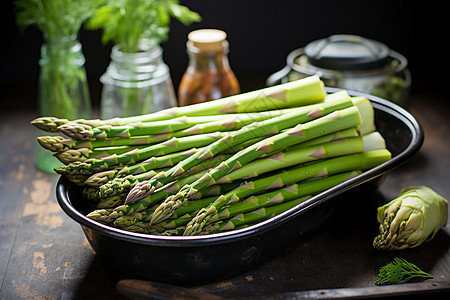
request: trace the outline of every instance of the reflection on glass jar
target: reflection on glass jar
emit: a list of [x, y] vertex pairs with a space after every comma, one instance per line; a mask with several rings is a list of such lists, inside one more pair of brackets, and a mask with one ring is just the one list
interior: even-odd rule
[[376, 41], [353, 35], [334, 35], [327, 38], [314, 41], [303, 48], [296, 49], [288, 55], [286, 67], [270, 76], [267, 80], [268, 86], [283, 82], [291, 81], [313, 75], [318, 75], [324, 82], [326, 86], [346, 89], [371, 94], [391, 101], [405, 108], [409, 108], [409, 96], [411, 80], [406, 58], [400, 54], [390, 49], [385, 45]]
[[[91, 104], [85, 68], [85, 58], [82, 52], [82, 47], [76, 35], [68, 37], [59, 37], [47, 38], [41, 48], [41, 56], [39, 61], [40, 69], [38, 88], [38, 112], [39, 116], [51, 116], [66, 119], [91, 118]], [[38, 168], [43, 171], [50, 172], [55, 168], [63, 165], [48, 151], [37, 145], [36, 154], [36, 163]], [[38, 131], [37, 136], [46, 135], [51, 135], [51, 133]]]
[[161, 47], [151, 45], [144, 40], [140, 44], [141, 52], [131, 53], [122, 52], [119, 45], [115, 45], [112, 49], [111, 54], [111, 62], [101, 80], [103, 86], [101, 104], [101, 118], [105, 119], [145, 114], [176, 106], [177, 102], [168, 66], [163, 61]]

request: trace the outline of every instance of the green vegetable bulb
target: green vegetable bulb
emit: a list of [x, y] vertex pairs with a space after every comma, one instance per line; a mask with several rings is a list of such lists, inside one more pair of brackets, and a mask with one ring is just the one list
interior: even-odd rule
[[440, 228], [444, 227], [447, 223], [448, 213], [448, 201], [431, 189], [424, 186], [410, 187], [402, 189], [399, 196], [385, 205], [378, 208], [378, 212], [377, 219], [380, 224], [380, 234], [374, 239], [373, 243], [374, 249], [385, 250], [396, 250], [416, 247], [427, 241], [431, 240]]

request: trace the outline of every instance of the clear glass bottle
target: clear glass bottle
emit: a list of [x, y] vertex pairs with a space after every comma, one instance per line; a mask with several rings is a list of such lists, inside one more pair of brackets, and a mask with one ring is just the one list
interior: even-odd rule
[[140, 43], [140, 51], [135, 53], [130, 53], [122, 52], [119, 45], [113, 46], [111, 53], [111, 61], [106, 71], [101, 78], [103, 86], [101, 100], [101, 119], [107, 119], [117, 117], [131, 116], [150, 113], [178, 105], [177, 104], [175, 93], [168, 66], [163, 61], [161, 47], [152, 45], [143, 39]]
[[[40, 69], [38, 88], [38, 116], [51, 116], [68, 119], [91, 118], [91, 102], [85, 68], [85, 58], [82, 52], [82, 47], [76, 35], [66, 37], [46, 37], [45, 42], [41, 47], [41, 56], [39, 61]], [[47, 150], [38, 145], [36, 149], [36, 165], [40, 170], [48, 172], [54, 172], [53, 169], [62, 165], [64, 165], [58, 160]], [[38, 131], [36, 135], [51, 135], [48, 132]]]
[[189, 59], [189, 64], [181, 80], [178, 90], [178, 105], [181, 106], [213, 100], [229, 96], [240, 93], [240, 88], [239, 83], [235, 75], [230, 66], [228, 58], [229, 45], [226, 39], [226, 33], [220, 30], [212, 29], [202, 29], [190, 32], [186, 46]]

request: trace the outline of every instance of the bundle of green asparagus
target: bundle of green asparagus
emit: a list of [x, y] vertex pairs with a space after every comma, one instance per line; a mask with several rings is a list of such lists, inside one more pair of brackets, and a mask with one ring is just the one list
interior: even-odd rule
[[370, 101], [362, 97], [352, 97], [344, 90], [330, 94], [326, 93], [322, 82], [316, 75], [303, 79], [251, 92], [189, 106], [173, 108], [145, 115], [104, 120], [69, 120], [41, 116], [30, 123], [47, 132], [60, 132], [60, 136], [38, 136], [39, 144], [53, 153], [65, 166], [54, 170], [83, 188], [83, 196], [92, 203], [92, 210], [87, 217], [107, 225], [135, 232], [162, 235], [197, 235], [212, 234], [251, 225], [284, 212], [317, 194], [390, 159], [391, 155], [374, 123], [374, 112]]

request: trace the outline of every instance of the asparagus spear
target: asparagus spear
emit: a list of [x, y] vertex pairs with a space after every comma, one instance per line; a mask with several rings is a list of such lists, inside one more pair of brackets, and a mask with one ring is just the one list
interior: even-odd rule
[[[72, 149], [79, 149], [83, 148], [91, 149], [118, 146], [129, 146], [148, 145], [163, 142], [174, 137], [186, 137], [184, 136], [206, 133], [210, 133], [218, 131], [225, 131], [236, 130], [253, 122], [271, 118], [283, 114], [288, 113], [296, 108], [288, 108], [290, 109], [277, 110], [254, 113], [229, 114], [225, 115], [213, 116], [217, 120], [204, 123], [198, 123], [191, 127], [184, 130], [150, 135], [139, 135], [127, 137], [120, 137], [84, 140], [80, 140], [58, 136], [40, 136], [36, 139], [42, 147], [53, 152], [59, 152]], [[345, 97], [344, 93], [341, 97]]]
[[150, 171], [139, 174], [135, 176], [133, 175], [129, 175], [122, 177], [116, 178], [108, 181], [99, 187], [99, 198], [102, 199], [129, 192], [128, 191], [139, 181], [147, 180], [153, 177], [158, 174], [155, 170], [150, 170]]
[[[128, 205], [121, 205], [117, 207], [112, 211], [101, 210], [92, 212], [93, 213], [87, 215], [88, 217], [97, 218], [100, 220], [108, 220], [110, 221], [134, 212], [141, 211], [146, 209], [153, 204], [156, 203], [177, 192], [186, 184], [193, 182], [205, 174], [210, 169], [207, 167], [212, 167], [220, 163], [221, 159], [221, 155], [217, 157], [212, 158], [205, 161], [193, 168], [188, 172], [172, 181], [157, 189], [153, 195], [151, 201], [144, 203], [139, 202]], [[219, 190], [224, 190], [224, 188], [235, 187], [241, 183], [235, 182], [228, 185], [222, 185], [215, 187], [213, 186], [203, 193], [199, 193], [196, 197], [192, 197], [192, 199], [197, 199], [202, 196], [211, 193], [217, 194]], [[111, 186], [109, 191], [103, 191], [102, 195], [97, 195], [97, 198], [108, 197], [119, 194], [120, 189], [125, 187], [120, 187], [113, 191]], [[108, 216], [103, 215], [107, 212]]]
[[374, 111], [371, 104], [369, 100], [363, 97], [352, 97], [352, 101], [358, 108], [361, 114], [361, 118], [366, 121], [364, 122], [363, 122], [359, 125], [357, 127], [360, 134], [363, 135], [372, 132], [376, 130], [375, 122]]
[[261, 113], [245, 114], [217, 115], [210, 116], [188, 117], [184, 116], [168, 120], [149, 122], [142, 122], [132, 123], [120, 126], [107, 125], [91, 128], [74, 123], [69, 123], [59, 126], [58, 130], [70, 138], [77, 140], [88, 141], [93, 139], [102, 140], [116, 138], [127, 139], [134, 136], [158, 135], [177, 132], [179, 131], [185, 134], [229, 130], [237, 128], [258, 120], [262, 120], [281, 114], [281, 112], [259, 112]]
[[[260, 121], [292, 112], [297, 108], [289, 108], [285, 109], [281, 109], [258, 112], [259, 113], [231, 114], [229, 115], [233, 117], [223, 121], [221, 120], [216, 122], [200, 123], [192, 127], [182, 131], [184, 135], [185, 134], [193, 134], [206, 133], [214, 131], [235, 130], [239, 129], [254, 122]], [[328, 103], [334, 101], [337, 103], [340, 101], [347, 102], [351, 99], [347, 91], [340, 91], [335, 93], [324, 96]], [[316, 106], [320, 111], [320, 105], [318, 108], [317, 104], [313, 104], [309, 105], [304, 105], [302, 109], [306, 109], [312, 111]], [[344, 109], [344, 106], [340, 107]]]
[[[283, 203], [276, 205], [258, 209], [254, 211], [249, 212], [240, 214], [229, 220], [224, 221], [220, 221], [206, 226], [202, 232], [198, 233], [198, 235], [216, 234], [219, 233], [232, 230], [243, 226], [257, 223], [283, 213], [308, 199], [309, 197], [305, 196]], [[183, 235], [187, 235], [184, 232]]]
[[[238, 201], [244, 197], [273, 188], [275, 188], [310, 178], [330, 175], [350, 170], [359, 169], [365, 170], [380, 164], [390, 159], [390, 152], [385, 149], [365, 152], [360, 154], [344, 156], [325, 160], [285, 170], [277, 174], [249, 182], [222, 196], [211, 206], [204, 210], [211, 214], [221, 207]], [[192, 182], [201, 177], [202, 173], [197, 173], [189, 178], [185, 178], [178, 181], [172, 182], [159, 189], [147, 203], [138, 202], [128, 205], [124, 205], [117, 207], [114, 211], [100, 210], [96, 210], [87, 216], [100, 221], [108, 220], [111, 222], [117, 218], [133, 212], [144, 210], [153, 204], [175, 193], [188, 182]], [[181, 206], [178, 210], [182, 209], [185, 206]], [[206, 214], [204, 218], [210, 218]], [[108, 216], [103, 215], [108, 213]]]
[[361, 174], [361, 171], [350, 171], [320, 178], [316, 178], [285, 186], [279, 189], [262, 194], [253, 195], [241, 201], [231, 204], [220, 209], [209, 218], [206, 223], [207, 224], [221, 220], [231, 218], [241, 213], [244, 213], [259, 208], [277, 204], [303, 196], [314, 195], [321, 192], [358, 175]]
[[[248, 212], [255, 209], [265, 207], [271, 205], [275, 205], [291, 200], [300, 196], [298, 195], [306, 195], [302, 197], [303, 201], [308, 199], [312, 196], [307, 195], [308, 192], [315, 193], [321, 192], [325, 189], [341, 182], [350, 176], [338, 175], [337, 176], [309, 182], [297, 185], [292, 185], [267, 194], [253, 196], [241, 202], [233, 204], [221, 210], [219, 216], [211, 218], [206, 226], [206, 232], [208, 227], [217, 225], [208, 223], [216, 222], [219, 220], [230, 219], [236, 215]], [[187, 201], [185, 205], [176, 210], [171, 220], [161, 222], [152, 228], [160, 230], [162, 228], [171, 230], [186, 226], [190, 221], [198, 210], [212, 203], [218, 197], [211, 197], [193, 201]], [[148, 221], [152, 214], [149, 214], [146, 219], [134, 218], [135, 224], [139, 224], [141, 228], [151, 229], [152, 227]], [[346, 173], [350, 175], [356, 172]], [[322, 181], [322, 184], [317, 182]]]
[[59, 174], [64, 175], [78, 175], [76, 174], [91, 175], [97, 172], [109, 169], [112, 167], [123, 166], [129, 164], [131, 164], [148, 159], [153, 156], [158, 156], [192, 148], [200, 146], [205, 146], [219, 140], [225, 133], [216, 132], [218, 133], [194, 135], [182, 138], [173, 138], [166, 142], [145, 147], [139, 150], [135, 150], [118, 155], [113, 155], [99, 159], [91, 159], [78, 163], [72, 163], [54, 170]]
[[[120, 176], [126, 174], [132, 174], [134, 175], [142, 173], [155, 168], [172, 166], [176, 163], [195, 153], [201, 149], [192, 148], [192, 149], [185, 151], [176, 153], [172, 153], [167, 155], [157, 157], [153, 157], [138, 164], [132, 165], [126, 165], [116, 174]], [[188, 173], [197, 172], [200, 170], [204, 170], [204, 166], [201, 164], [208, 166], [208, 168], [215, 166], [217, 161], [222, 161], [229, 157], [229, 156], [253, 143], [258, 142], [264, 138], [255, 138], [234, 147], [231, 147], [227, 150], [223, 152], [223, 154], [215, 158], [213, 158], [204, 162], [200, 163], [200, 166], [195, 166], [189, 169]]]
[[[168, 171], [168, 167], [157, 171], [153, 170], [135, 175], [131, 174], [124, 177], [120, 177], [109, 180], [103, 184], [99, 188], [99, 197], [102, 198], [110, 197], [124, 192], [128, 192], [133, 186], [139, 182], [150, 179], [157, 175], [160, 172]], [[232, 155], [220, 155], [204, 161], [196, 166], [195, 170], [187, 172], [176, 177], [174, 180], [186, 177], [190, 175], [194, 175], [207, 170], [216, 166], [221, 162]]]
[[211, 234], [234, 229], [240, 226], [252, 224], [262, 221], [284, 212], [293, 207], [309, 199], [312, 195], [317, 194], [340, 183], [359, 175], [362, 171], [353, 171], [319, 179], [310, 180], [299, 184], [295, 184], [279, 190], [262, 195], [254, 196], [242, 202], [236, 203], [231, 206], [220, 211], [220, 215], [215, 215], [216, 219], [210, 220], [210, 224], [200, 226], [201, 230], [186, 225], [184, 236]]
[[165, 155], [152, 157], [139, 163], [132, 165], [125, 165], [124, 167], [105, 171], [96, 173], [89, 177], [84, 183], [89, 186], [98, 187], [117, 177], [124, 177], [127, 175], [136, 175], [152, 171], [156, 169], [165, 168], [172, 166], [178, 162], [198, 151], [199, 150], [195, 148], [190, 149], [190, 150], [172, 153]]
[[61, 136], [40, 136], [36, 138], [38, 142], [43, 148], [53, 152], [57, 152], [71, 149], [74, 147], [75, 143], [74, 139], [65, 138]]
[[[291, 150], [303, 148], [307, 146], [316, 145], [324, 143], [339, 140], [348, 137], [363, 136], [376, 131], [374, 113], [373, 109], [371, 105], [370, 101], [365, 98], [361, 97], [352, 97], [351, 100], [355, 106], [357, 106], [359, 110], [362, 115], [363, 122], [355, 128], [350, 128], [339, 131], [326, 135], [321, 136], [317, 138], [294, 145], [287, 147], [287, 150]], [[347, 92], [345, 91], [340, 91], [326, 96], [325, 100], [329, 101], [333, 101], [339, 97], [336, 96], [343, 97]], [[343, 94], [341, 93], [346, 92]]]
[[385, 142], [381, 135], [377, 132], [373, 132], [364, 136], [357, 136], [338, 140], [321, 144], [303, 147], [293, 150], [287, 149], [271, 156], [257, 159], [221, 177], [216, 183], [224, 183], [239, 179], [248, 179], [271, 171], [322, 159], [352, 154], [373, 150], [385, 148]]
[[[98, 187], [117, 177], [124, 177], [127, 175], [136, 175], [153, 171], [156, 169], [165, 168], [172, 166], [176, 163], [197, 152], [200, 149], [193, 148], [188, 150], [169, 154], [161, 156], [155, 156], [136, 164], [123, 166], [123, 167], [96, 173], [85, 180], [84, 184], [94, 187]], [[249, 145], [244, 143], [239, 145], [229, 153], [225, 153], [215, 158], [207, 160], [199, 165], [192, 168], [186, 173], [195, 173], [205, 169], [205, 167], [210, 168], [216, 166], [220, 162], [232, 155], [230, 154]], [[250, 140], [249, 142], [254, 142], [261, 139]]]
[[[186, 129], [155, 134], [141, 134], [144, 132], [137, 132], [140, 135], [136, 135], [137, 128], [130, 132], [128, 127], [99, 127], [95, 128], [96, 132], [93, 130], [81, 133], [93, 138], [88, 138], [78, 139], [75, 133], [68, 133], [69, 138], [60, 136], [40, 136], [36, 139], [42, 147], [53, 152], [58, 152], [67, 150], [84, 148], [91, 149], [116, 146], [127, 146], [148, 145], [163, 142], [174, 137], [183, 137], [196, 134], [235, 130], [254, 122], [264, 120], [290, 112], [292, 108], [288, 109], [269, 111], [254, 113], [249, 113], [220, 115], [216, 121], [198, 123]], [[117, 136], [111, 137], [106, 137], [106, 132], [102, 137], [100, 128], [108, 128], [108, 135], [113, 135], [112, 131], [122, 133]], [[70, 123], [60, 128], [71, 128], [68, 126], [77, 126], [78, 124]], [[125, 136], [127, 131], [130, 136]], [[96, 133], [100, 135], [95, 138]], [[76, 132], [76, 129], [71, 130]]]
[[264, 111], [291, 107], [295, 107], [322, 102], [326, 94], [323, 83], [318, 76], [312, 76], [298, 80], [286, 83], [275, 86], [227, 97], [220, 99], [187, 106], [170, 108], [153, 113], [139, 116], [127, 117], [102, 120], [87, 120], [81, 119], [70, 121], [66, 119], [60, 119], [52, 117], [47, 117], [34, 119], [31, 124], [45, 131], [51, 132], [57, 130], [58, 127], [69, 122], [84, 125], [91, 127], [97, 127], [105, 125], [124, 125], [139, 122], [150, 122], [170, 119], [181, 116], [203, 116], [234, 113], [242, 113]]
[[[358, 125], [361, 123], [360, 115], [358, 109], [354, 106], [349, 108], [337, 111], [320, 118], [296, 126], [290, 130], [273, 136], [266, 139], [237, 153], [225, 161], [213, 170], [203, 176], [191, 185], [187, 185], [178, 193], [167, 198], [156, 210], [152, 217], [152, 222], [156, 223], [168, 218], [175, 209], [182, 205], [186, 199], [208, 185], [213, 184], [223, 176], [247, 163], [256, 159], [266, 153], [277, 151], [291, 145], [340, 130]], [[135, 188], [141, 188], [136, 185], [127, 197], [126, 202], [127, 204]]]
[[72, 149], [67, 150], [58, 152], [54, 154], [55, 157], [66, 165], [72, 163], [79, 162], [83, 162], [90, 159], [99, 159], [113, 155], [117, 155], [129, 152], [131, 151], [143, 149], [144, 146], [132, 146], [126, 145], [128, 146], [122, 146], [101, 148], [89, 149], [88, 148]]
[[329, 134], [325, 135], [297, 144], [290, 146], [286, 148], [286, 151], [296, 150], [302, 148], [314, 145], [317, 145], [325, 143], [330, 142], [341, 140], [347, 138], [360, 136], [359, 132], [357, 131], [356, 127], [346, 129], [342, 130]]
[[131, 226], [138, 226], [142, 228], [146, 225], [144, 225], [145, 221], [140, 221], [149, 218], [152, 214], [154, 210], [152, 209], [146, 209], [148, 210], [141, 211], [137, 211], [127, 215], [118, 218], [114, 220], [111, 224], [113, 226], [117, 228], [131, 228]]
[[[329, 101], [328, 105], [312, 105], [303, 107], [298, 111], [299, 115], [297, 121], [305, 120], [306, 121], [319, 116], [327, 113], [335, 109], [347, 107], [351, 105], [350, 98], [347, 93], [339, 93], [339, 97], [334, 97], [333, 102]], [[246, 147], [248, 142], [252, 142], [258, 139], [263, 139], [261, 138], [257, 138], [252, 140], [243, 142], [237, 145], [243, 145]], [[236, 142], [232, 144], [224, 145], [223, 146], [231, 147], [229, 146], [235, 147]], [[297, 113], [293, 109], [289, 109], [284, 112], [288, 112]], [[183, 171], [188, 168], [186, 166], [178, 169]], [[223, 142], [224, 141], [219, 141], [218, 143]], [[214, 155], [209, 153], [208, 155]]]
[[[135, 186], [130, 192], [127, 198], [126, 203], [132, 203], [144, 199], [153, 192], [155, 188], [159, 186], [174, 176], [183, 172], [198, 163], [200, 160], [211, 157], [220, 153], [231, 147], [241, 144], [256, 137], [275, 135], [282, 130], [287, 129], [305, 121], [307, 125], [313, 120], [323, 118], [323, 123], [327, 123], [327, 118], [339, 118], [339, 113], [337, 110], [344, 108], [353, 108], [354, 126], [360, 123], [359, 114], [352, 101], [344, 98], [337, 101], [332, 101], [316, 105], [298, 108], [290, 113], [259, 122], [248, 125], [236, 131], [228, 133], [221, 139], [207, 146], [203, 150], [180, 162], [165, 174], [159, 173], [163, 176], [148, 181], [142, 182]], [[302, 129], [300, 124], [297, 129], [285, 132], [287, 136], [291, 135], [302, 134]], [[265, 154], [267, 147], [262, 147], [258, 151], [254, 151], [260, 155]], [[325, 117], [332, 112], [336, 112], [332, 116]], [[323, 131], [320, 136], [330, 132]], [[336, 127], [336, 131], [344, 128]], [[253, 149], [254, 145], [247, 147]], [[347, 124], [347, 128], [352, 126]], [[295, 130], [301, 130], [296, 133]], [[342, 123], [341, 119], [338, 123]]]
[[148, 227], [146, 222], [136, 222], [138, 223], [134, 223], [128, 227], [122, 228], [125, 230], [133, 232], [145, 234], [149, 234], [161, 236], [169, 236], [182, 235], [183, 230], [184, 232], [184, 227], [180, 226], [174, 229], [165, 229], [162, 227]]
[[[227, 193], [223, 196], [219, 197], [214, 205], [205, 209], [212, 214], [222, 206], [231, 204], [239, 201], [245, 197], [264, 191], [290, 184], [310, 178], [332, 175], [338, 173], [356, 169], [366, 170], [382, 163], [390, 159], [390, 152], [385, 149], [379, 150], [369, 151], [359, 154], [339, 157], [299, 166], [289, 169], [285, 169], [277, 174], [248, 182]], [[89, 215], [93, 218], [98, 217], [99, 221], [106, 220], [113, 220], [128, 213], [142, 210], [147, 208], [151, 204], [141, 207], [141, 203], [135, 203], [130, 205], [124, 205], [112, 211], [104, 210], [96, 210]], [[171, 183], [158, 190], [153, 199], [155, 203], [177, 192], [186, 182], [195, 180], [203, 175], [197, 173], [194, 177], [182, 179]], [[179, 216], [185, 207], [185, 204], [175, 211], [174, 217]], [[105, 217], [103, 214], [109, 214]]]
[[[126, 214], [120, 213], [124, 210], [124, 205], [120, 205], [111, 210], [97, 209], [87, 215], [87, 217], [105, 224], [112, 224], [113, 226], [121, 228], [130, 226], [134, 223], [141, 221], [145, 221], [145, 219], [150, 217], [154, 210], [153, 208], [131, 210]], [[225, 193], [235, 188], [239, 185], [239, 182], [234, 182], [232, 183], [212, 186], [204, 189], [202, 191], [198, 196], [200, 198], [208, 198]], [[161, 200], [175, 192], [171, 186], [177, 184], [177, 182], [173, 182], [159, 189], [155, 195], [162, 198], [159, 200]], [[190, 177], [182, 179], [179, 182], [189, 182], [189, 180], [194, 180]]]
[[[206, 207], [217, 199], [217, 195], [212, 197], [210, 197], [194, 200], [188, 201], [181, 207], [176, 210], [173, 215], [171, 220], [161, 222], [157, 225], [165, 229], [174, 229], [180, 226], [186, 226], [189, 222], [196, 214], [200, 209]], [[151, 227], [150, 222], [150, 218], [142, 221], [147, 222], [146, 226]]]
[[391, 153], [386, 149], [379, 149], [356, 154], [342, 156], [302, 165], [292, 168], [284, 170], [274, 175], [251, 181], [217, 198], [215, 202], [205, 208], [201, 209], [193, 219], [191, 223], [186, 226], [187, 228], [194, 228], [201, 229], [202, 224], [206, 224], [211, 217], [221, 208], [227, 205], [238, 202], [245, 197], [261, 192], [295, 183], [309, 179], [333, 175], [354, 170], [366, 170], [385, 162], [391, 158]]
[[[87, 217], [91, 218], [100, 222], [104, 222], [104, 220], [108, 220], [108, 222], [111, 222], [119, 217], [135, 212], [144, 210], [151, 206], [154, 203], [148, 203], [143, 207], [140, 202], [133, 205], [121, 205], [117, 207], [110, 211], [108, 210], [96, 210], [88, 214]], [[156, 191], [153, 198], [155, 202], [160, 201], [168, 196], [173, 194], [177, 192], [182, 186], [190, 182], [192, 182], [201, 177], [207, 170], [201, 171], [168, 183], [160, 188]]]
[[119, 228], [129, 231], [157, 235], [164, 235], [168, 236], [179, 235], [181, 236], [185, 229], [185, 224], [189, 222], [190, 218], [189, 213], [184, 216], [170, 221], [166, 223], [165, 222], [157, 224], [156, 226], [152, 226], [146, 221], [139, 221], [144, 217], [137, 213], [134, 220], [130, 215], [129, 219], [132, 219], [127, 223], [131, 224], [128, 226], [124, 226]]
[[108, 216], [115, 210], [112, 208], [106, 208], [104, 209], [97, 209], [89, 213], [87, 216], [88, 217], [100, 223], [104, 224], [108, 224], [113, 222], [114, 221], [113, 219], [109, 219]]
[[[237, 187], [239, 185], [238, 181], [233, 183], [213, 186], [203, 189], [198, 199], [189, 202], [187, 205], [180, 208], [175, 215], [174, 219], [168, 222], [162, 222], [157, 226], [166, 229], [173, 229], [177, 227], [188, 223], [198, 210], [212, 202], [216, 199], [218, 195], [225, 193]], [[113, 226], [120, 228], [128, 227], [139, 222], [142, 227], [146, 223], [145, 227], [151, 227], [150, 220], [155, 208], [151, 207], [152, 208], [141, 211], [134, 211], [133, 213], [118, 217], [113, 221]], [[178, 218], [183, 220], [177, 220]]]
[[178, 132], [154, 135], [134, 136], [127, 138], [112, 138], [99, 140], [97, 139], [86, 141], [67, 138], [60, 136], [39, 136], [37, 139], [40, 145], [44, 148], [53, 152], [58, 152], [67, 150], [84, 148], [91, 149], [107, 147], [124, 146], [128, 146], [149, 145], [163, 142], [174, 137], [186, 136], [188, 134], [182, 134], [183, 130]]
[[[57, 128], [62, 125], [71, 122], [67, 119], [48, 116], [42, 116], [44, 117], [40, 117], [36, 118], [30, 122], [32, 126], [33, 125], [37, 128], [43, 131], [48, 132], [57, 132], [58, 130]], [[81, 123], [85, 121], [87, 121], [83, 119], [81, 119], [76, 121], [77, 123]]]
[[[67, 138], [60, 136], [40, 136], [36, 139], [42, 147], [53, 152], [59, 152], [72, 149], [91, 149], [118, 146], [129, 146], [148, 145], [163, 142], [174, 137], [183, 137], [191, 135], [206, 133], [210, 133], [218, 131], [228, 131], [238, 129], [253, 122], [271, 118], [289, 112], [292, 108], [288, 109], [253, 113], [248, 113], [213, 116], [214, 121], [203, 123], [198, 123], [184, 130], [180, 130], [173, 132], [168, 132], [156, 134], [142, 135], [137, 135], [126, 137], [122, 135], [118, 137], [109, 138], [105, 137], [80, 140], [82, 139]], [[94, 136], [94, 132], [86, 134]]]
[[126, 197], [126, 194], [118, 194], [120, 195], [116, 195], [106, 198], [102, 199], [97, 203], [96, 208], [99, 209], [114, 208], [118, 206], [123, 204]]
[[[67, 177], [73, 182], [79, 184], [88, 181], [87, 183], [94, 186], [98, 182], [104, 182], [119, 175], [132, 173], [139, 174], [150, 168], [158, 167], [165, 161], [171, 164], [168, 160], [172, 161], [179, 160], [173, 158], [176, 154], [171, 152], [175, 151], [179, 148], [186, 149], [192, 146], [199, 141], [198, 145], [207, 144], [208, 139], [215, 138], [222, 133], [209, 134], [205, 134], [196, 136], [177, 139], [175, 138], [165, 143], [158, 144], [144, 148], [142, 148], [144, 155], [149, 156], [153, 154], [158, 157], [151, 157], [143, 161], [136, 159], [137, 163], [128, 156], [137, 154], [134, 151], [126, 152], [119, 156], [115, 155], [110, 156], [100, 159], [89, 159], [82, 162], [73, 162], [65, 166], [55, 169], [56, 172]], [[236, 149], [241, 149], [249, 144], [262, 139], [263, 138], [256, 138], [229, 148], [231, 154], [238, 150]], [[180, 161], [190, 154], [196, 153], [198, 149], [192, 148], [186, 151], [176, 152], [183, 157], [179, 157]], [[110, 167], [105, 163], [99, 166], [104, 159], [116, 159], [120, 163], [116, 166], [114, 162], [110, 162]], [[141, 154], [139, 159], [144, 159]], [[224, 151], [224, 154], [228, 154], [228, 151]], [[165, 153], [170, 153], [167, 155], [162, 155]]]

